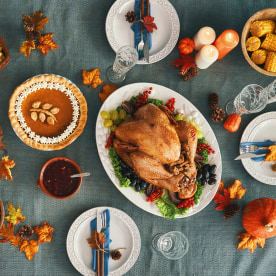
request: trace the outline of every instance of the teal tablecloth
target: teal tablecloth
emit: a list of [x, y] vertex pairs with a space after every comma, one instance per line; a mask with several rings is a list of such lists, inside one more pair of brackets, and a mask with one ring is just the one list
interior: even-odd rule
[[[222, 275], [276, 275], [276, 238], [267, 239], [264, 249], [258, 247], [253, 254], [248, 250], [237, 250], [238, 236], [242, 231], [241, 212], [229, 221], [224, 220], [221, 211], [214, 210], [216, 205], [213, 201], [205, 209], [193, 216], [184, 219], [170, 220], [155, 216], [140, 209], [124, 197], [114, 186], [105, 172], [98, 155], [95, 138], [95, 122], [101, 104], [98, 94], [103, 86], [93, 89], [82, 84], [81, 69], [91, 70], [100, 67], [105, 84], [107, 82], [104, 72], [114, 59], [115, 55], [108, 42], [105, 33], [105, 21], [107, 13], [114, 1], [110, 0], [80, 0], [76, 1], [40, 0], [12, 0], [8, 1], [0, 0], [0, 34], [6, 42], [11, 54], [11, 60], [7, 67], [0, 72], [0, 124], [4, 133], [3, 142], [7, 143], [6, 147], [10, 158], [15, 160], [16, 164], [12, 171], [14, 181], [8, 181], [3, 178], [0, 182], [0, 194], [7, 210], [7, 201], [20, 206], [27, 218], [25, 223], [34, 226], [46, 221], [55, 228], [52, 242], [41, 245], [39, 251], [30, 263], [18, 249], [7, 244], [0, 244], [0, 275], [79, 275], [68, 259], [66, 251], [66, 235], [75, 218], [88, 209], [99, 206], [111, 206], [122, 210], [132, 217], [140, 230], [141, 238], [141, 250], [138, 260], [126, 275], [179, 275], [183, 276]], [[194, 104], [207, 119], [214, 131], [220, 146], [223, 163], [222, 177], [226, 186], [232, 184], [234, 179], [239, 178], [247, 192], [240, 202], [243, 207], [253, 199], [261, 197], [276, 197], [275, 187], [258, 182], [247, 173], [239, 161], [232, 161], [238, 154], [239, 141], [245, 127], [257, 114], [243, 116], [241, 125], [237, 133], [229, 133], [223, 128], [221, 123], [213, 123], [210, 119], [207, 101], [209, 93], [214, 92], [218, 93], [221, 106], [234, 97], [246, 84], [255, 83], [265, 86], [274, 80], [253, 70], [244, 59], [240, 44], [231, 53], [205, 70], [200, 70], [198, 77], [188, 82], [182, 81], [175, 68], [169, 64], [178, 57], [177, 47], [162, 61], [146, 66], [136, 65], [121, 85], [137, 82], [152, 82], [165, 86], [178, 92]], [[71, 145], [60, 151], [42, 152], [29, 147], [19, 140], [12, 129], [8, 117], [9, 99], [15, 87], [30, 77], [42, 73], [52, 73], [64, 76], [78, 85], [88, 102], [88, 120], [83, 134]], [[275, 1], [201, 0], [171, 0], [178, 13], [181, 25], [180, 38], [191, 37], [203, 26], [212, 26], [218, 34], [227, 29], [234, 29], [241, 35], [243, 26], [249, 17], [259, 10], [275, 6]], [[92, 176], [84, 179], [79, 192], [69, 200], [55, 200], [45, 195], [36, 185], [40, 168], [49, 159], [56, 156], [66, 156], [76, 161], [84, 171], [92, 172]], [[18, 51], [25, 37], [22, 19], [23, 14], [31, 14], [40, 9], [50, 20], [44, 29], [45, 33], [54, 33], [53, 39], [60, 48], [50, 52], [47, 57], [35, 49], [28, 59]], [[156, 233], [177, 230], [184, 232], [191, 244], [187, 255], [179, 261], [170, 261], [151, 249], [151, 240]], [[275, 110], [276, 104], [274, 103], [265, 108], [262, 113]]]

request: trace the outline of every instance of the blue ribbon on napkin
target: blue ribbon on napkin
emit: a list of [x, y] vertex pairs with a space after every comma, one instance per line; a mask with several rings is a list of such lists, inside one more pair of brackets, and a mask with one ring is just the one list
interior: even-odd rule
[[[106, 214], [106, 229], [104, 233], [105, 235], [106, 241], [104, 245], [104, 248], [109, 249], [110, 241], [111, 243], [110, 236], [110, 209], [109, 211], [108, 209], [102, 212]], [[107, 276], [109, 273], [109, 253], [104, 253], [104, 276]], [[92, 253], [93, 262], [92, 267], [95, 272], [97, 271], [97, 251], [93, 250]], [[97, 230], [97, 217], [90, 222], [91, 233], [94, 231], [92, 230]]]
[[[244, 142], [240, 144], [240, 147], [248, 145], [255, 145], [261, 147], [268, 147], [276, 144], [276, 142], [274, 142], [270, 140], [267, 140], [263, 142]], [[268, 153], [271, 151], [267, 149], [260, 149], [254, 152], [256, 154], [261, 154]], [[257, 162], [263, 161], [265, 158], [265, 156], [261, 156], [263, 157], [258, 157], [250, 158], [253, 160]]]
[[[137, 47], [141, 39], [141, 23], [140, 21], [134, 23], [131, 28], [134, 31], [135, 35], [135, 47], [137, 51], [138, 51]], [[140, 0], [135, 0], [135, 6], [134, 11], [136, 15], [137, 19], [137, 21], [140, 20]], [[147, 31], [145, 27], [144, 26], [143, 33], [143, 38], [144, 42], [146, 41], [147, 37]], [[149, 33], [149, 50], [151, 49], [152, 45], [152, 35], [153, 34]], [[146, 16], [146, 1], [144, 1], [144, 6], [145, 4], [144, 11], [144, 16]], [[151, 15], [151, 4], [149, 4], [149, 15]]]

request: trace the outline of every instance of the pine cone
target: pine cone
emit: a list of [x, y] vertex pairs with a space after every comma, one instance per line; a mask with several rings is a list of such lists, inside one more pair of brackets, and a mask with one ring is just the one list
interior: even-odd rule
[[111, 256], [113, 260], [119, 260], [121, 257], [122, 256], [120, 251], [118, 250], [114, 250], [111, 252]]
[[188, 71], [185, 75], [184, 74], [182, 78], [184, 81], [188, 81], [192, 79], [192, 74], [189, 72]]
[[232, 204], [224, 210], [224, 213], [223, 218], [227, 220], [227, 219], [231, 219], [233, 217], [241, 210], [241, 206], [238, 204]]
[[225, 116], [226, 116], [225, 111], [220, 108], [216, 107], [218, 108], [215, 108], [215, 109], [211, 111], [211, 120], [214, 122], [220, 122], [224, 120]]
[[38, 39], [42, 36], [41, 35], [40, 31], [38, 31], [34, 30], [33, 33], [35, 38]]
[[178, 73], [179, 75], [183, 76], [187, 74], [188, 73], [188, 69], [182, 70], [180, 69]]
[[31, 23], [24, 25], [24, 27], [26, 32], [30, 32], [34, 31], [35, 27], [33, 23]]
[[35, 38], [35, 37], [32, 31], [26, 31], [26, 40], [30, 42], [34, 40]]
[[210, 109], [215, 109], [217, 107], [219, 99], [219, 95], [218, 97], [217, 93], [212, 93], [209, 95], [208, 104]]
[[199, 72], [197, 68], [196, 67], [192, 67], [189, 71], [192, 75], [192, 77], [197, 77]]
[[127, 21], [130, 23], [131, 23], [135, 22], [136, 18], [136, 15], [134, 11], [128, 11], [126, 15], [125, 14], [126, 20]]
[[19, 231], [19, 234], [20, 238], [25, 239], [29, 240], [28, 239], [32, 237], [34, 230], [30, 227], [32, 226], [28, 225], [26, 226], [22, 226]]

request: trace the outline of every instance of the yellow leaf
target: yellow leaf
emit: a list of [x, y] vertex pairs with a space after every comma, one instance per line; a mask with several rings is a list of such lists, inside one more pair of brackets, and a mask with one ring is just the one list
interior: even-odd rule
[[24, 221], [26, 217], [27, 216], [22, 216], [22, 214], [20, 206], [19, 205], [16, 211], [14, 207], [9, 201], [8, 204], [8, 211], [9, 215], [5, 217], [5, 221], [6, 220], [14, 225], [16, 225], [21, 222], [19, 221]]
[[43, 226], [37, 226], [33, 228], [34, 231], [38, 237], [38, 243], [41, 243], [50, 242], [52, 238], [52, 234], [54, 230], [54, 228], [50, 226], [50, 225], [45, 222], [43, 222]]
[[58, 48], [57, 44], [52, 40], [53, 33], [49, 33], [42, 36], [38, 39], [39, 41], [39, 45], [37, 47], [38, 51], [39, 49], [43, 54], [48, 55], [48, 50], [54, 50]]
[[263, 238], [261, 238], [255, 237], [246, 232], [239, 235], [238, 236], [241, 240], [241, 241], [238, 245], [237, 249], [244, 249], [248, 248], [253, 253], [257, 246], [258, 245], [262, 247], [263, 248], [265, 243], [265, 239]]
[[97, 68], [90, 71], [86, 71], [84, 68], [82, 71], [83, 83], [86, 85], [90, 85], [94, 88], [95, 88], [99, 85], [102, 84], [103, 80], [100, 79], [100, 73], [99, 68]]
[[232, 184], [229, 188], [228, 186], [228, 190], [230, 194], [230, 198], [233, 199], [235, 198], [240, 199], [242, 198], [246, 191], [246, 189], [241, 187], [241, 181], [239, 180], [235, 180], [234, 184]]
[[32, 260], [34, 256], [37, 252], [39, 248], [38, 242], [34, 240], [28, 241], [25, 240], [20, 247], [19, 251], [22, 252], [23, 250], [26, 254], [26, 256], [30, 262]]
[[266, 156], [266, 157], [264, 161], [272, 161], [276, 160], [276, 145], [271, 145], [273, 146], [269, 146], [268, 148], [270, 151]]
[[30, 54], [31, 50], [31, 49], [35, 49], [35, 46], [34, 41], [24, 41], [22, 46], [20, 46], [20, 50], [19, 53], [24, 53], [25, 51], [25, 56], [28, 58]]
[[114, 85], [105, 84], [102, 89], [102, 90], [99, 94], [99, 96], [101, 100], [102, 103], [106, 100], [108, 96], [114, 92], [114, 91], [118, 89], [118, 87]]
[[13, 180], [11, 173], [10, 168], [12, 168], [16, 165], [15, 164], [14, 160], [11, 159], [10, 161], [8, 158], [8, 156], [4, 156], [0, 162], [0, 178], [1, 180], [4, 175], [6, 179]]
[[9, 242], [11, 242], [10, 246], [20, 246], [23, 242], [23, 240], [19, 238], [19, 234], [18, 232], [15, 236], [14, 233], [14, 225], [12, 225], [9, 221], [6, 228], [4, 222], [0, 230], [0, 237], [3, 237], [3, 239], [0, 239], [0, 242], [4, 243]]

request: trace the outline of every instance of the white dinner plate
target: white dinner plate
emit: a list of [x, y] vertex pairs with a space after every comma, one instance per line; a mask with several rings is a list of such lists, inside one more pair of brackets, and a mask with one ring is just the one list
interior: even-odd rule
[[73, 266], [83, 275], [96, 275], [92, 268], [92, 249], [86, 240], [91, 237], [90, 222], [97, 216], [97, 211], [102, 212], [108, 208], [110, 211], [110, 238], [112, 241], [110, 244], [110, 249], [127, 248], [120, 250], [122, 257], [118, 260], [113, 260], [110, 256], [109, 261], [109, 276], [115, 276], [124, 275], [134, 264], [138, 258], [140, 252], [141, 240], [139, 231], [134, 221], [124, 212], [115, 208], [109, 207], [98, 207], [86, 211], [76, 218], [76, 219], [71, 226], [68, 233], [66, 242], [67, 254]]
[[133, 203], [144, 210], [158, 216], [162, 216], [162, 215], [154, 202], [146, 202], [146, 195], [135, 192], [135, 190], [131, 188], [120, 187], [119, 181], [115, 174], [111, 161], [108, 155], [108, 151], [105, 147], [107, 139], [111, 131], [103, 126], [103, 120], [100, 115], [101, 110], [110, 111], [117, 108], [123, 101], [127, 101], [133, 96], [135, 96], [152, 87], [152, 92], [149, 97], [162, 100], [166, 103], [171, 98], [175, 98], [175, 108], [180, 111], [186, 116], [195, 121], [200, 127], [209, 145], [214, 149], [215, 153], [209, 156], [209, 164], [216, 164], [217, 168], [216, 172], [218, 182], [214, 185], [207, 185], [204, 189], [199, 203], [193, 207], [184, 215], [178, 215], [177, 218], [187, 217], [195, 214], [207, 206], [213, 198], [218, 188], [222, 170], [220, 149], [215, 136], [210, 126], [207, 121], [194, 105], [181, 95], [178, 93], [170, 89], [163, 86], [151, 83], [133, 83], [120, 88], [110, 95], [103, 104], [98, 115], [96, 125], [96, 142], [99, 155], [104, 168], [109, 177], [113, 183], [119, 190], [123, 194]]
[[[241, 142], [260, 142], [268, 140], [276, 141], [276, 112], [269, 112], [260, 115], [251, 121], [245, 129], [243, 133], [241, 138]], [[273, 163], [273, 161], [262, 162], [257, 162], [249, 158], [250, 159], [243, 159], [241, 160], [244, 167], [251, 176], [257, 180], [263, 183], [271, 185], [276, 185], [276, 173], [272, 170], [271, 166]]]
[[[163, 59], [172, 51], [176, 44], [179, 36], [180, 28], [180, 22], [176, 11], [170, 2], [166, 0], [150, 0], [151, 8], [151, 16], [154, 17], [154, 21], [158, 29], [153, 31], [152, 36], [152, 47], [150, 50], [149, 63], [154, 63]], [[110, 45], [115, 52], [122, 46], [126, 45], [130, 45], [134, 47], [134, 33], [131, 29], [131, 24], [127, 22], [125, 16], [128, 11], [134, 11], [135, 0], [117, 0], [111, 7], [107, 15], [105, 28], [106, 30], [106, 35]], [[136, 63], [139, 64], [148, 64], [145, 60], [141, 60]]]

